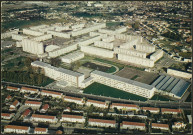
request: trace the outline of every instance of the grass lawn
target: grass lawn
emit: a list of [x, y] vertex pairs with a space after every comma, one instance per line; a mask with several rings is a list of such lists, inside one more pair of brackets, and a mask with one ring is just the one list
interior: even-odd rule
[[4, 65], [4, 67], [10, 70], [15, 70], [13, 71], [18, 70], [23, 70], [24, 65], [25, 67], [24, 63], [25, 57], [21, 56], [19, 57], [18, 57], [9, 61], [8, 63]]
[[155, 100], [166, 101], [170, 101], [168, 100], [172, 101], [174, 101], [166, 97], [158, 95], [154, 95], [150, 100]]
[[106, 71], [106, 73], [112, 73], [116, 71], [116, 69], [113, 65], [111, 68]]
[[124, 68], [124, 65], [122, 64], [117, 63], [110, 61], [98, 58], [93, 59], [96, 60], [97, 60], [97, 61], [105, 63], [114, 65], [118, 67], [119, 69], [120, 70]]
[[143, 97], [133, 94], [126, 92], [123, 91], [118, 89], [114, 88], [98, 83], [96, 83], [96, 82], [92, 84], [86, 88], [85, 88], [83, 93], [98, 95], [104, 96], [108, 96], [116, 98], [126, 99], [135, 100], [146, 101], [147, 99]]

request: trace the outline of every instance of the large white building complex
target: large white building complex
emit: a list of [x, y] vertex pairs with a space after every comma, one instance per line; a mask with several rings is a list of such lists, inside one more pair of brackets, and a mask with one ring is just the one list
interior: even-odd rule
[[96, 82], [112, 87], [125, 91], [131, 93], [147, 98], [151, 98], [153, 96], [156, 89], [156, 88], [150, 85], [142, 83], [128, 79], [124, 78], [114, 75], [113, 75], [103, 72], [95, 70], [96, 71], [91, 72], [91, 77], [93, 77], [95, 82]]
[[74, 86], [79, 87], [81, 86], [81, 83], [84, 79], [84, 74], [83, 74], [69, 70], [62, 68], [58, 68], [54, 67], [49, 64], [43, 62], [37, 61], [35, 61], [30, 64], [34, 67], [39, 67], [43, 69], [45, 73], [45, 75], [55, 80], [59, 81], [64, 80], [62, 81], [67, 81], [69, 83]]

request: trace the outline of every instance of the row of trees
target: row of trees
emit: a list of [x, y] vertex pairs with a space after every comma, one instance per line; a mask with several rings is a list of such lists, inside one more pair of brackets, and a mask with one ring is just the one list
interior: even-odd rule
[[46, 84], [47, 82], [51, 82], [52, 80], [49, 78], [41, 74], [33, 73], [26, 72], [20, 71], [2, 71], [2, 79], [5, 81], [18, 83], [22, 83], [32, 85], [42, 86]]

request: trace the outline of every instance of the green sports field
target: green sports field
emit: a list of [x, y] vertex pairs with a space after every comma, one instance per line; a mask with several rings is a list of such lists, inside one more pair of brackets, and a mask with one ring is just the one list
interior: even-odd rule
[[143, 97], [133, 94], [126, 92], [123, 91], [118, 89], [114, 88], [98, 83], [96, 83], [96, 82], [92, 84], [86, 88], [85, 88], [83, 93], [98, 95], [110, 97], [109, 96], [111, 97], [125, 99], [135, 100], [140, 101], [138, 100], [142, 101], [146, 101], [147, 99]]

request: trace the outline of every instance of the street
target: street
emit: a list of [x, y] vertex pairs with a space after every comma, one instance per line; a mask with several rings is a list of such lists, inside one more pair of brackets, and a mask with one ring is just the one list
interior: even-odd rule
[[91, 98], [92, 99], [104, 101], [118, 102], [131, 104], [135, 104], [141, 106], [150, 106], [154, 107], [156, 103], [156, 107], [169, 108], [178, 108], [180, 106], [181, 109], [185, 109], [190, 110], [192, 107], [192, 102], [184, 102], [168, 101], [154, 101], [156, 100], [138, 101], [130, 100], [114, 98], [110, 97], [100, 96], [90, 94], [80, 93], [71, 92], [63, 91], [55, 89], [49, 89], [44, 87], [40, 87], [27, 85], [14, 83], [10, 82], [6, 82], [2, 81], [2, 84], [10, 85], [10, 84], [17, 87], [21, 87], [23, 86], [30, 87], [42, 90], [42, 89], [47, 90], [53, 91], [52, 90], [56, 91], [61, 92], [65, 95], [72, 96]]

